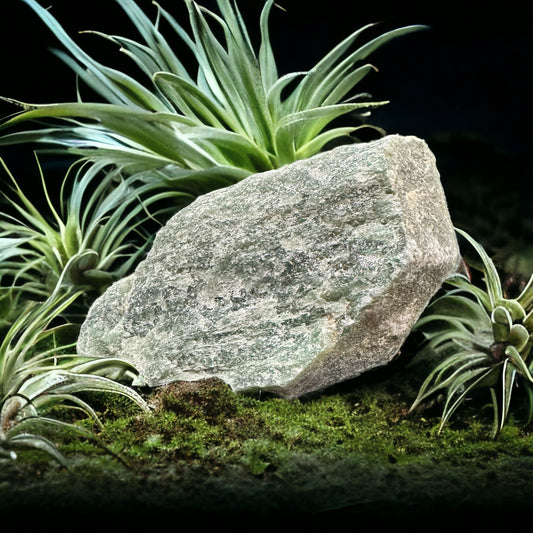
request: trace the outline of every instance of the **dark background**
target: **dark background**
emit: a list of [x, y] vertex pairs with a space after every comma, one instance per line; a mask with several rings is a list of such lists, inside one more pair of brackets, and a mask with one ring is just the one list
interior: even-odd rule
[[[357, 2], [337, 0], [311, 3], [300, 0], [278, 0], [286, 10], [273, 9], [270, 24], [272, 40], [281, 74], [291, 71], [308, 69], [343, 38], [356, 29], [370, 22], [380, 22], [374, 34], [408, 24], [427, 24], [431, 30], [411, 34], [389, 43], [368, 59], [380, 70], [366, 77], [360, 90], [370, 92], [375, 100], [391, 100], [388, 105], [374, 112], [370, 121], [391, 133], [414, 135], [425, 139], [435, 154], [454, 222], [468, 230], [497, 252], [512, 244], [523, 253], [533, 243], [532, 156], [533, 35], [530, 2], [436, 2]], [[0, 7], [0, 58], [1, 62], [0, 95], [28, 102], [48, 103], [75, 99], [75, 77], [48, 49], [58, 45], [56, 39], [29, 7], [18, 0], [2, 0]], [[42, 0], [83, 48], [105, 64], [135, 72], [112, 45], [93, 35], [75, 35], [80, 30], [91, 29], [135, 37], [135, 31], [115, 0]], [[35, 162], [27, 148], [1, 149], [0, 153], [20, 180], [31, 181], [37, 177]], [[257, 29], [262, 0], [241, 0], [239, 4], [253, 35]], [[182, 0], [160, 0], [160, 4], [187, 26]], [[13, 106], [1, 103], [0, 114], [3, 118], [16, 110]], [[147, 13], [156, 13], [151, 0], [139, 0]], [[63, 172], [61, 167], [50, 162], [50, 172]], [[214, 0], [204, 0], [201, 4], [213, 9]]]

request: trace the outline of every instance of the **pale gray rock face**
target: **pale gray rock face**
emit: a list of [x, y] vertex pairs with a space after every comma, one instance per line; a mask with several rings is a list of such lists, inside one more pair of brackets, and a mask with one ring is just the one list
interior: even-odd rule
[[295, 397], [327, 387], [391, 362], [426, 305], [448, 275], [458, 267], [459, 251], [433, 155], [421, 139], [393, 135], [369, 143], [343, 146], [275, 170], [251, 176], [236, 185], [204, 195], [175, 215], [159, 232], [148, 255], [132, 275], [114, 284], [94, 303], [81, 330], [77, 348], [80, 355], [121, 357], [136, 366], [144, 383], [150, 386], [215, 377], [221, 378], [236, 391], [269, 390], [285, 397]]

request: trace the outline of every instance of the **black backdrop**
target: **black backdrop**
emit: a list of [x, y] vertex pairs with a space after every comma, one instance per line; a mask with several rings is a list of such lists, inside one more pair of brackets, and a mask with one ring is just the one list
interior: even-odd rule
[[[532, 182], [533, 56], [533, 32], [529, 2], [442, 2], [378, 2], [278, 0], [286, 10], [273, 9], [271, 20], [271, 35], [281, 73], [307, 69], [350, 32], [370, 22], [380, 22], [378, 32], [409, 24], [428, 24], [431, 30], [412, 34], [391, 42], [370, 57], [370, 61], [380, 70], [366, 78], [361, 88], [371, 93], [375, 99], [390, 99], [390, 104], [374, 112], [372, 122], [384, 128], [387, 132], [418, 136], [426, 140], [435, 153], [453, 215], [465, 222], [470, 204], [463, 197], [478, 193], [482, 183], [480, 195], [488, 195], [490, 202], [482, 198], [486, 230], [490, 232], [503, 201], [519, 205], [520, 216], [501, 222], [519, 233], [533, 218]], [[0, 95], [37, 103], [73, 100], [75, 96], [75, 76], [48, 49], [59, 44], [41, 21], [21, 0], [1, 0], [0, 5], [0, 66]], [[134, 31], [115, 0], [41, 0], [85, 49], [108, 65], [130, 68], [113, 46], [92, 35], [76, 35], [77, 31], [89, 29], [134, 36]], [[31, 180], [36, 177], [35, 163], [23, 148], [0, 151], [20, 180]], [[253, 34], [257, 28], [262, 0], [240, 0], [239, 4]], [[179, 0], [160, 0], [160, 4], [185, 23], [183, 2]], [[156, 13], [151, 0], [138, 0], [148, 13]], [[14, 111], [14, 107], [1, 103], [0, 115], [5, 116]], [[212, 9], [215, 0], [204, 0], [201, 4]]]

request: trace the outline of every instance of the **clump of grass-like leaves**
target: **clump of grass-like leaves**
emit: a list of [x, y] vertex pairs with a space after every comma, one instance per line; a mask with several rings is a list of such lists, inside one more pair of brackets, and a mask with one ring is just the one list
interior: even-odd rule
[[142, 408], [147, 409], [146, 403], [135, 390], [121, 382], [122, 378], [132, 379], [136, 373], [128, 363], [112, 358], [82, 358], [74, 354], [71, 329], [73, 325], [62, 320], [61, 316], [81, 293], [64, 286], [61, 278], [53, 292], [43, 301], [27, 302], [11, 325], [2, 331], [3, 339], [0, 345], [0, 456], [16, 459], [18, 450], [31, 448], [43, 450], [64, 465], [65, 459], [54, 443], [43, 435], [50, 429], [73, 431], [82, 436], [92, 438], [94, 434], [73, 423], [49, 415], [50, 410], [59, 406], [81, 410], [84, 414], [99, 422], [94, 409], [78, 394], [96, 391], [124, 395]]
[[[116, 164], [129, 173], [158, 168], [173, 179], [174, 186], [181, 187], [183, 179], [200, 177], [202, 190], [228, 185], [253, 173], [268, 170], [317, 153], [328, 143], [351, 134], [364, 124], [331, 127], [334, 120], [348, 114], [368, 115], [371, 109], [387, 102], [368, 102], [366, 93], [354, 93], [355, 86], [375, 67], [365, 61], [368, 55], [392, 39], [423, 28], [423, 26], [409, 26], [386, 32], [353, 50], [353, 44], [370, 25], [353, 32], [308, 71], [279, 75], [270, 41], [268, 21], [274, 0], [266, 0], [260, 18], [260, 45], [257, 53], [236, 3], [229, 0], [217, 0], [220, 15], [199, 6], [192, 0], [185, 0], [188, 9], [190, 28], [189, 32], [158, 4], [156, 21], [152, 22], [133, 0], [120, 0], [120, 5], [143, 38], [139, 41], [116, 35], [98, 34], [120, 46], [146, 77], [142, 81], [98, 62], [81, 49], [51, 14], [34, 0], [23, 0], [40, 16], [70, 53], [56, 52], [85, 83], [104, 99], [105, 103], [82, 102], [79, 93], [77, 102], [42, 105], [22, 104], [24, 111], [5, 121], [3, 128], [13, 127], [27, 121], [48, 120], [48, 127], [8, 134], [0, 140], [1, 144], [33, 141], [53, 144], [90, 159]], [[162, 21], [172, 30], [171, 38], [178, 37], [195, 57], [197, 72], [189, 72], [160, 30]]]
[[162, 191], [155, 183], [140, 183], [134, 176], [124, 177], [120, 170], [100, 162], [95, 164], [86, 163], [73, 165], [65, 177], [57, 208], [49, 196], [44, 176], [40, 173], [46, 210], [35, 205], [23, 191], [4, 163], [0, 160], [11, 183], [11, 189], [4, 192], [8, 207], [0, 213], [0, 279], [5, 301], [4, 311], [14, 312], [18, 290], [25, 299], [43, 299], [49, 296], [61, 277], [62, 284], [84, 291], [84, 297], [100, 293], [112, 283], [130, 272], [150, 241], [151, 236], [143, 224], [155, 218], [165, 218], [165, 212], [174, 210], [177, 202], [189, 202], [194, 196], [181, 192]]
[[505, 296], [497, 269], [483, 247], [465, 232], [457, 230], [473, 247], [481, 259], [485, 290], [475, 285], [469, 278], [462, 274], [454, 274], [445, 282], [452, 287], [432, 302], [414, 328], [423, 332], [428, 341], [418, 357], [436, 356], [438, 362], [425, 380], [411, 409], [413, 409], [431, 395], [443, 391], [446, 396], [441, 425], [441, 429], [456, 410], [476, 388], [489, 388], [494, 414], [493, 436], [497, 435], [504, 426], [508, 417], [512, 394], [519, 378], [525, 383], [531, 409], [533, 406], [533, 378], [530, 358], [533, 346], [533, 274], [517, 298], [510, 298]]
[[[11, 185], [10, 189], [3, 191], [7, 204], [0, 215], [0, 331], [2, 338], [0, 345], [0, 456], [16, 459], [18, 450], [31, 448], [43, 450], [64, 465], [66, 460], [46, 433], [63, 431], [94, 439], [95, 435], [78, 424], [66, 421], [56, 415], [58, 410], [76, 408], [99, 423], [95, 412], [84, 396], [91, 391], [122, 394], [143, 408], [147, 408], [144, 400], [135, 390], [121, 381], [134, 379], [135, 370], [126, 362], [113, 358], [83, 358], [77, 355], [75, 348], [78, 324], [70, 321], [79, 312], [83, 315], [94, 294], [98, 294], [113, 281], [128, 273], [143, 252], [149, 237], [142, 225], [151, 216], [147, 210], [161, 201], [161, 195], [149, 183], [138, 186], [132, 183], [133, 177], [123, 177], [119, 170], [101, 162], [75, 164], [65, 178], [57, 209], [50, 197], [41, 171], [43, 197], [47, 210], [33, 204], [2, 161]], [[164, 193], [165, 202], [154, 210], [155, 216], [166, 209], [169, 193]], [[188, 200], [187, 194], [175, 193], [182, 200]]]

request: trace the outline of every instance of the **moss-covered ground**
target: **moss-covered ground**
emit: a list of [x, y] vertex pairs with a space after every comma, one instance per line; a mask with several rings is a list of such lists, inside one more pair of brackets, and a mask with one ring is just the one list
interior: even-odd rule
[[461, 520], [463, 515], [493, 523], [501, 518], [527, 513], [533, 487], [533, 430], [520, 419], [520, 396], [517, 392], [515, 414], [497, 439], [491, 439], [492, 412], [483, 395], [466, 404], [443, 430], [439, 432], [441, 405], [437, 400], [408, 415], [420, 378], [400, 362], [307, 398], [291, 400], [255, 395], [235, 394], [221, 381], [182, 383], [143, 392], [153, 408], [145, 414], [124, 400], [100, 396], [91, 398], [105, 426], [96, 432], [99, 442], [63, 437], [58, 441], [71, 466], [68, 470], [36, 451], [22, 452], [16, 461], [3, 461], [0, 470], [0, 509], [14, 516], [37, 517], [87, 516], [91, 518], [113, 516], [135, 523], [142, 518], [185, 517], [228, 519], [254, 517], [250, 530], [275, 517], [304, 519], [331, 524], [334, 519], [370, 520], [374, 523], [417, 519], [417, 524], [442, 524], [446, 519]]

